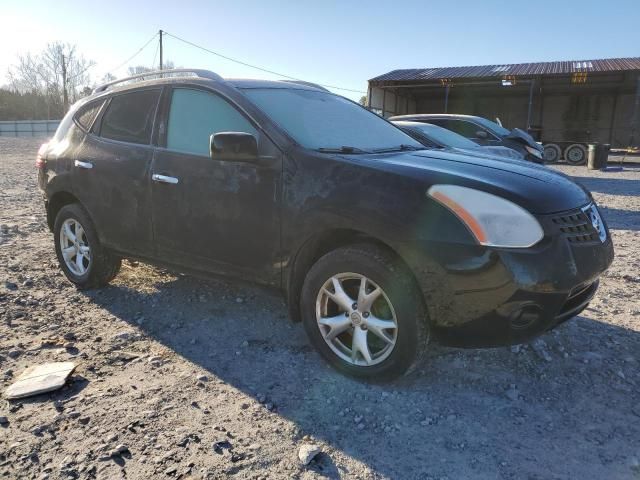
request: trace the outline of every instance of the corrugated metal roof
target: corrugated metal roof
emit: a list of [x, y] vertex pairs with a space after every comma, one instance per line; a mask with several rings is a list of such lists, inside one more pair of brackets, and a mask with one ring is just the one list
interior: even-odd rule
[[511, 64], [501, 64], [478, 66], [408, 69], [394, 70], [388, 73], [375, 77], [369, 81], [394, 81], [403, 80], [407, 81], [424, 80], [432, 80], [458, 78], [503, 77], [507, 75], [518, 76], [544, 75], [555, 74], [567, 74], [579, 72], [606, 72], [636, 70], [640, 70], [640, 57], [630, 57], [628, 58], [619, 58], [592, 60], [582, 60], [547, 62]]

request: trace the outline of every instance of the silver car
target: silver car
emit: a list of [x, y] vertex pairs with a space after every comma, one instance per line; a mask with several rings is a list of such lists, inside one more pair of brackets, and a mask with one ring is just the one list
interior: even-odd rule
[[522, 154], [510, 148], [502, 146], [483, 146], [477, 144], [463, 136], [444, 128], [427, 123], [406, 121], [394, 121], [392, 122], [406, 133], [427, 147], [452, 150], [458, 153], [462, 153], [475, 156], [489, 156], [523, 160], [525, 158]]

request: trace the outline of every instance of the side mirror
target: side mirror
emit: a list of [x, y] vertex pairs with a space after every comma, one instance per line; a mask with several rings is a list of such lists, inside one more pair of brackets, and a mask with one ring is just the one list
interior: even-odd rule
[[252, 134], [243, 132], [221, 132], [210, 135], [210, 155], [212, 159], [217, 160], [250, 162], [258, 160], [258, 149], [256, 137]]
[[476, 132], [476, 138], [478, 139], [485, 140], [489, 137], [488, 136], [487, 132], [483, 130], [480, 130]]

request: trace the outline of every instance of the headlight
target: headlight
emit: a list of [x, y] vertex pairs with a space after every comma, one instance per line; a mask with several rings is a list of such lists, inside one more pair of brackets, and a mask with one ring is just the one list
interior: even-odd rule
[[543, 158], [543, 153], [537, 149], [534, 148], [527, 145], [525, 145], [525, 148], [528, 153], [538, 158]]
[[524, 248], [532, 246], [541, 240], [544, 235], [542, 228], [538, 222], [528, 211], [513, 203], [497, 196], [470, 188], [452, 185], [434, 185], [427, 191], [428, 195], [453, 212], [467, 227], [481, 245], [511, 248]]

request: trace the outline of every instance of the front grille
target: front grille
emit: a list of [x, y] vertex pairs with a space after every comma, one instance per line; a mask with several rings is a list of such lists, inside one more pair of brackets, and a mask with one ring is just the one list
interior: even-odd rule
[[552, 222], [558, 227], [560, 231], [567, 239], [571, 243], [581, 244], [595, 242], [599, 240], [598, 233], [593, 226], [591, 221], [584, 211], [580, 210], [566, 213], [552, 218]]

